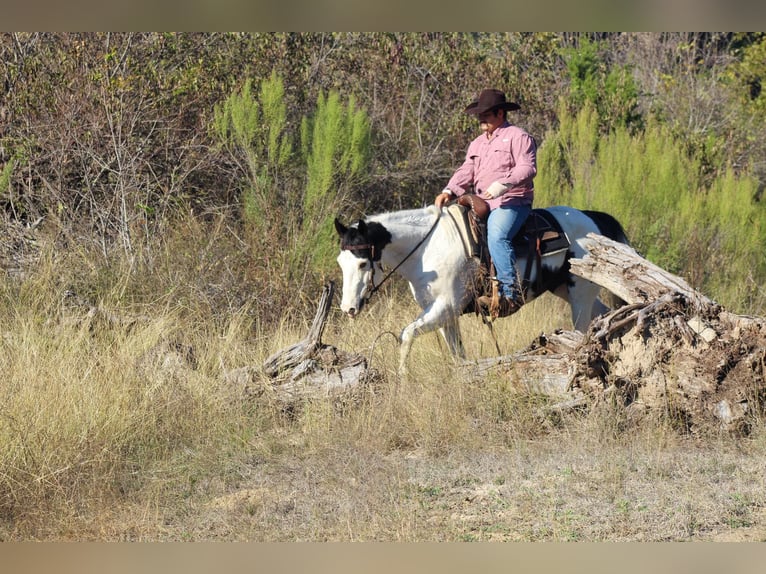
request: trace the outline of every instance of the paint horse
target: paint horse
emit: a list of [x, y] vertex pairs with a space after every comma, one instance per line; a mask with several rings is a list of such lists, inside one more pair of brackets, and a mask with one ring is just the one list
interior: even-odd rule
[[[347, 227], [336, 218], [335, 227], [340, 237], [341, 251], [337, 258], [343, 277], [341, 309], [352, 318], [356, 317], [369, 299], [394, 271], [408, 281], [413, 296], [423, 312], [400, 333], [400, 372], [405, 373], [407, 360], [414, 338], [438, 328], [450, 351], [456, 358], [465, 359], [458, 320], [460, 315], [474, 310], [473, 302], [481, 293], [475, 293], [475, 279], [482, 261], [466, 248], [465, 239], [449, 208], [431, 207], [376, 214]], [[614, 217], [602, 212], [582, 211], [564, 205], [533, 210], [525, 226], [514, 239], [518, 270], [521, 277], [525, 304], [548, 290], [570, 303], [574, 329], [584, 332], [593, 318], [610, 309], [599, 299], [600, 286], [569, 272], [569, 259], [583, 257], [587, 251], [578, 241], [593, 232], [622, 243], [628, 243], [622, 227]], [[531, 221], [536, 228], [541, 222], [558, 233], [552, 249], [533, 249], [529, 241]], [[384, 265], [391, 270], [386, 275], [383, 270]]]

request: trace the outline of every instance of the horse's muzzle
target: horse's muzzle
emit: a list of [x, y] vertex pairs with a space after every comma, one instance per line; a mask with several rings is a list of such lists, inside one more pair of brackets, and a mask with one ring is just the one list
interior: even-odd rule
[[365, 304], [365, 300], [361, 299], [356, 307], [352, 306], [344, 310], [349, 317], [353, 319], [358, 316]]

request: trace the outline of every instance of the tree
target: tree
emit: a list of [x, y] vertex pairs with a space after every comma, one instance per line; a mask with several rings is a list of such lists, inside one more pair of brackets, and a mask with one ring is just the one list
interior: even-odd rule
[[306, 164], [306, 183], [303, 201], [302, 246], [310, 248], [313, 262], [325, 270], [331, 263], [337, 244], [332, 221], [343, 206], [352, 188], [363, 183], [368, 177], [369, 160], [371, 155], [371, 137], [369, 120], [365, 111], [358, 107], [353, 95], [344, 106], [338, 93], [332, 91], [326, 96], [320, 92], [315, 116], [304, 118], [301, 131], [302, 150]]

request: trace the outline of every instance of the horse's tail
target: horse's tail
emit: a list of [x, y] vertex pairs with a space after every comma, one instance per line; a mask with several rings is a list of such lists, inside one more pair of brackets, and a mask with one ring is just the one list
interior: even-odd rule
[[[630, 245], [629, 241], [623, 227], [618, 220], [609, 214], [597, 211], [584, 211], [585, 214], [593, 220], [599, 230], [600, 234], [619, 243]], [[606, 290], [602, 290], [601, 298], [603, 303], [613, 310], [623, 306], [627, 303], [616, 295]]]
[[598, 228], [601, 235], [623, 244], [630, 245], [630, 242], [622, 226], [618, 220], [611, 215], [600, 211], [583, 211], [586, 215], [592, 219]]

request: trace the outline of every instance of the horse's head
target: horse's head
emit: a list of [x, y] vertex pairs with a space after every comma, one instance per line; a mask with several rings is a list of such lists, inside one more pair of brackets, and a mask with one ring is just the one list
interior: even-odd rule
[[386, 229], [378, 223], [360, 220], [356, 226], [345, 227], [336, 217], [335, 227], [340, 239], [341, 251], [337, 258], [337, 262], [341, 268], [343, 277], [343, 284], [341, 302], [341, 309], [352, 318], [358, 314], [373, 291], [376, 271], [375, 262], [379, 262], [383, 248], [390, 240], [390, 235]]

